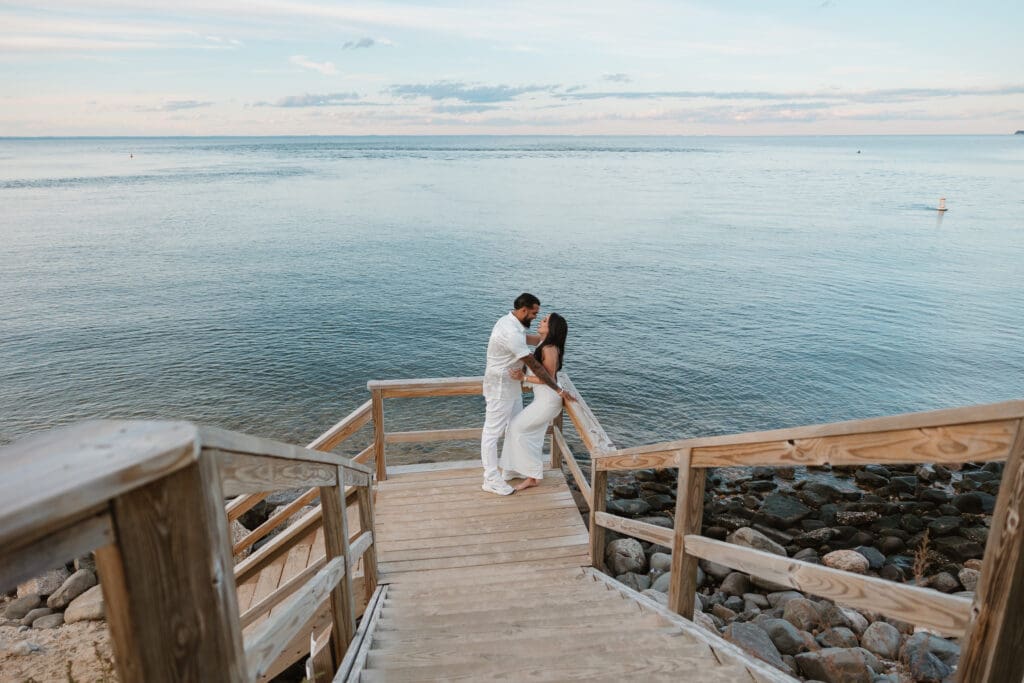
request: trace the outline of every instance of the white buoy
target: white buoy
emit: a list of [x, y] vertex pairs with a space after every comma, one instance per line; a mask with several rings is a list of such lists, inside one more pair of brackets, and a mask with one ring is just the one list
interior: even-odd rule
[[945, 204], [946, 199], [943, 196], [939, 201], [939, 205], [937, 210], [940, 212], [944, 212], [947, 211]]

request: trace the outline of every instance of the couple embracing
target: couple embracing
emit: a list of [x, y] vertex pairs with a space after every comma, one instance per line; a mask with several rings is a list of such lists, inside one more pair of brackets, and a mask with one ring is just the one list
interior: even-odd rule
[[[564, 318], [554, 311], [541, 319], [536, 335], [528, 332], [539, 311], [541, 301], [532, 294], [524, 293], [515, 299], [512, 311], [497, 322], [492, 330], [487, 349], [487, 361], [483, 384], [483, 392], [486, 402], [486, 416], [481, 439], [481, 456], [484, 472], [483, 490], [504, 496], [537, 485], [544, 476], [543, 444], [548, 425], [561, 412], [563, 400], [576, 401], [575, 397], [560, 386], [556, 378], [563, 361], [568, 327]], [[523, 409], [522, 386], [523, 381], [533, 384], [534, 398], [527, 408]], [[500, 460], [498, 456], [498, 442], [503, 434], [505, 438]], [[514, 489], [508, 482], [515, 479], [523, 479]], [[536, 346], [532, 353], [529, 345]]]

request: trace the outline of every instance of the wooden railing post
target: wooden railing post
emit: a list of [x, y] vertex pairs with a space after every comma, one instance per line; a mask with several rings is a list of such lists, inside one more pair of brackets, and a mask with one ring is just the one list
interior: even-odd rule
[[102, 583], [120, 681], [128, 683], [158, 681], [203, 681], [213, 675], [220, 681], [248, 681], [242, 640], [228, 529], [218, 468], [212, 457], [201, 456], [196, 463], [114, 499], [111, 504], [117, 543], [97, 550], [97, 564]]
[[993, 683], [1005, 681], [1020, 681], [1024, 676], [1024, 659], [1019, 651], [1024, 640], [1024, 611], [1020, 608], [1024, 601], [1024, 421], [1019, 421], [1014, 442], [1004, 469], [984, 555], [983, 566], [972, 609], [972, 621], [964, 638], [964, 650], [958, 666], [958, 680], [968, 683]]
[[334, 662], [341, 662], [355, 632], [355, 620], [352, 581], [354, 566], [349, 551], [349, 539], [347, 513], [344, 489], [345, 485], [344, 468], [339, 466], [337, 470], [337, 485], [320, 488], [326, 556], [328, 562], [337, 557], [343, 557], [345, 561], [345, 575], [331, 591], [332, 642], [334, 650]]
[[563, 412], [559, 412], [552, 422], [552, 426], [549, 430], [551, 433], [551, 469], [561, 469], [563, 455], [557, 441], [554, 437], [554, 430], [561, 431], [563, 426]]
[[686, 552], [684, 537], [689, 534], [700, 534], [704, 501], [705, 469], [691, 467], [691, 449], [685, 449], [677, 455], [679, 464], [676, 508], [675, 512], [668, 607], [685, 618], [692, 620], [694, 610], [698, 558]]
[[[363, 556], [363, 565], [364, 587], [367, 605], [370, 604], [370, 600], [377, 586], [376, 537]], [[357, 487], [357, 494], [360, 518], [360, 525], [361, 531], [374, 531], [373, 493], [371, 485]]]
[[606, 511], [608, 476], [608, 471], [597, 469], [597, 463], [592, 461], [592, 497], [589, 515], [590, 548], [592, 566], [603, 571], [605, 564], [604, 560], [605, 546], [605, 529], [597, 521], [596, 517], [598, 512]]
[[376, 476], [378, 481], [383, 481], [387, 479], [385, 456], [385, 438], [383, 404], [383, 397], [381, 389], [374, 389], [371, 391], [372, 397], [372, 417], [374, 428], [374, 455], [376, 467]]

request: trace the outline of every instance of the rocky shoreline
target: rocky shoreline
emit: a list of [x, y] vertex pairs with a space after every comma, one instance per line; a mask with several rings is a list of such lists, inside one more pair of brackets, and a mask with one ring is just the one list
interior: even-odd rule
[[[804, 561], [973, 598], [1002, 471], [1002, 462], [982, 465], [964, 465], [959, 471], [939, 465], [893, 466], [870, 465], [856, 468], [735, 468], [710, 470], [706, 486], [702, 535]], [[695, 622], [792, 676], [832, 683], [918, 681], [950, 680], [960, 655], [957, 643], [881, 615], [850, 609], [701, 559]], [[676, 471], [668, 469], [614, 473], [609, 485], [608, 512], [671, 529], [675, 507]], [[659, 601], [667, 601], [671, 549], [609, 532], [606, 558], [607, 572], [629, 586]]]

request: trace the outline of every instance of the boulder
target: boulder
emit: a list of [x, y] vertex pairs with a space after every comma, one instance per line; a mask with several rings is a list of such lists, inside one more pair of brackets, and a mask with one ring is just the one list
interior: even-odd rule
[[22, 583], [18, 587], [18, 597], [22, 597], [30, 594], [34, 594], [43, 597], [48, 596], [57, 591], [70, 575], [66, 568], [60, 567]]
[[995, 505], [995, 497], [990, 494], [976, 491], [960, 494], [954, 497], [952, 503], [960, 512], [973, 514], [992, 513]]
[[28, 612], [21, 621], [22, 626], [32, 626], [32, 625], [36, 619], [53, 614], [54, 610], [48, 607], [38, 607]]
[[861, 526], [870, 524], [879, 519], [879, 513], [871, 511], [840, 511], [836, 513], [836, 524], [843, 526]]
[[724, 579], [721, 585], [720, 590], [728, 595], [741, 596], [746, 593], [750, 592], [750, 583], [747, 576], [740, 572], [732, 572]]
[[716, 604], [711, 608], [711, 613], [726, 622], [729, 622], [736, 618], [737, 613], [725, 605], [723, 604]]
[[671, 581], [671, 576], [669, 572], [664, 572], [654, 580], [651, 586], [652, 589], [666, 594], [669, 590]]
[[849, 608], [842, 607], [830, 602], [821, 603], [821, 622], [823, 626], [830, 627], [846, 627], [858, 635], [862, 634], [869, 625], [867, 619], [857, 611]]
[[651, 554], [649, 564], [651, 570], [657, 570], [665, 572], [669, 572], [671, 565], [671, 555], [663, 553], [658, 552]]
[[59, 627], [65, 623], [63, 613], [59, 612], [39, 617], [33, 621], [32, 626], [33, 629], [50, 629]]
[[881, 569], [885, 562], [885, 556], [877, 549], [871, 546], [859, 546], [854, 549], [854, 551], [862, 555], [868, 560], [869, 568], [875, 570]]
[[735, 531], [727, 538], [728, 542], [738, 545], [767, 552], [784, 557], [788, 556], [783, 546], [769, 538], [763, 533], [749, 527], [743, 527]]
[[50, 595], [46, 605], [52, 609], [64, 609], [73, 600], [97, 583], [96, 575], [92, 570], [83, 568], [77, 571], [66, 580], [57, 591]]
[[928, 524], [928, 528], [933, 536], [946, 536], [954, 534], [958, 531], [961, 526], [962, 522], [961, 518], [957, 516], [942, 516], [935, 519]]
[[16, 599], [8, 604], [4, 612], [5, 618], [13, 620], [19, 620], [23, 618], [32, 610], [38, 607], [42, 602], [39, 595], [30, 593]]
[[876, 621], [868, 626], [861, 638], [861, 646], [878, 656], [890, 660], [895, 660], [898, 656], [901, 639], [900, 632], [893, 626], [883, 621]]
[[975, 591], [980, 577], [980, 572], [975, 569], [964, 567], [958, 574], [958, 579], [966, 591]]
[[821, 617], [818, 609], [813, 602], [805, 598], [796, 598], [786, 602], [783, 614], [783, 618], [800, 630], [807, 631], [811, 631], [819, 627]]
[[750, 623], [734, 622], [727, 627], [723, 635], [728, 640], [749, 654], [758, 658], [787, 673], [792, 673], [789, 668], [782, 659], [781, 655], [766, 632], [757, 625]]
[[787, 591], [782, 591], [770, 593], [766, 596], [769, 603], [772, 607], [783, 607], [790, 601], [794, 599], [800, 599], [805, 598], [803, 594], [797, 591], [791, 590], [785, 590]]
[[[714, 634], [719, 635], [713, 619], [707, 614], [701, 611], [695, 611], [693, 621], [697, 625]], [[666, 605], [667, 603], [667, 596], [666, 598]]]
[[852, 649], [830, 648], [796, 655], [796, 660], [802, 674], [808, 678], [831, 683], [870, 683], [874, 681], [876, 671], [881, 672], [882, 668], [876, 657], [865, 649], [857, 647]]
[[822, 559], [823, 564], [832, 568], [860, 574], [866, 574], [870, 566], [869, 561], [864, 555], [852, 550], [836, 550], [825, 555]]
[[733, 572], [733, 568], [703, 559], [699, 561], [699, 567], [703, 569], [706, 574], [712, 577], [715, 581], [720, 582]]
[[808, 531], [798, 535], [794, 539], [794, 543], [803, 548], [819, 548], [829, 542], [835, 536], [836, 532], [831, 528], [826, 527]]
[[69, 604], [64, 614], [66, 623], [73, 623], [86, 620], [100, 620], [104, 618], [104, 602], [101, 586], [96, 585], [86, 591]]
[[[646, 589], [640, 593], [648, 597], [662, 605], [667, 607], [668, 603], [668, 599], [667, 594], [651, 589]], [[701, 612], [697, 612], [695, 609], [695, 614], [699, 613], [704, 614]]]
[[613, 541], [607, 545], [605, 556], [606, 563], [612, 574], [617, 575], [633, 572], [643, 573], [646, 563], [646, 557], [639, 541], [631, 538], [625, 538]]
[[842, 626], [828, 628], [821, 632], [816, 638], [816, 642], [824, 648], [850, 648], [857, 647], [859, 644], [857, 636], [849, 628]]
[[784, 619], [767, 618], [758, 621], [758, 625], [766, 632], [779, 652], [783, 654], [794, 655], [807, 650], [807, 640], [810, 636], [797, 628], [792, 624]]
[[983, 557], [984, 547], [975, 541], [971, 541], [961, 536], [947, 536], [936, 539], [933, 543], [934, 549], [954, 560], [962, 562], [968, 559]]
[[646, 515], [651, 512], [651, 505], [642, 499], [616, 499], [608, 502], [605, 508], [609, 513], [634, 518]]
[[649, 576], [642, 574], [638, 574], [634, 572], [628, 572], [615, 577], [618, 581], [638, 592], [641, 592], [651, 587], [651, 580]]
[[786, 529], [794, 526], [811, 513], [811, 509], [795, 498], [787, 494], [775, 493], [767, 496], [757, 516], [758, 520], [777, 529]]
[[931, 577], [928, 581], [928, 585], [936, 590], [945, 593], [952, 593], [960, 589], [960, 584], [956, 577], [948, 572], [941, 572]]
[[949, 667], [955, 667], [959, 660], [960, 649], [956, 642], [922, 631], [911, 635], [904, 644], [901, 653], [901, 658], [906, 657], [911, 651], [924, 652], [929, 652]]

